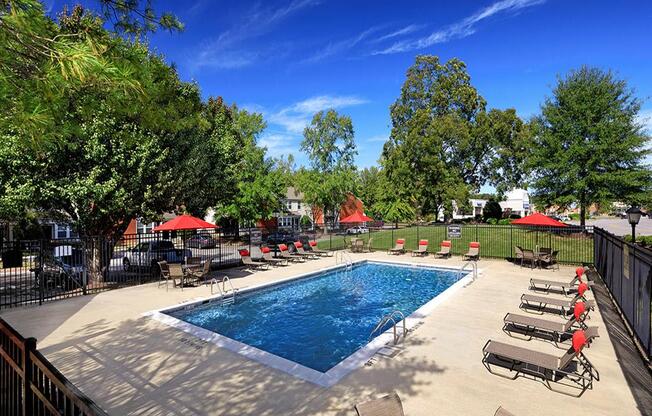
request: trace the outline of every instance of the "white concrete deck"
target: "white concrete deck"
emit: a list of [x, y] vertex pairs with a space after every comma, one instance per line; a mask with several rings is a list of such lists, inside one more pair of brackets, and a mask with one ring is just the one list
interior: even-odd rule
[[[164, 290], [153, 284], [110, 291], [95, 295], [53, 302], [42, 306], [3, 311], [2, 315], [24, 335], [37, 337], [40, 349], [68, 378], [111, 414], [164, 415], [353, 415], [353, 405], [395, 389], [403, 399], [406, 415], [491, 415], [500, 404], [516, 415], [554, 415], [583, 413], [593, 415], [640, 415], [620, 368], [600, 314], [594, 311], [588, 324], [599, 326], [601, 335], [585, 353], [600, 372], [601, 379], [579, 399], [548, 390], [541, 382], [520, 378], [512, 381], [490, 374], [482, 365], [482, 347], [489, 338], [558, 354], [563, 351], [544, 341], [524, 341], [511, 338], [501, 331], [502, 319], [506, 312], [518, 312], [519, 296], [526, 291], [530, 276], [567, 280], [575, 268], [562, 267], [561, 272], [523, 269], [501, 260], [483, 260], [478, 263], [482, 273], [478, 279], [440, 304], [408, 338], [395, 358], [377, 357], [373, 365], [360, 367], [331, 388], [320, 387], [241, 356], [141, 315], [145, 312], [211, 295], [209, 287]], [[235, 286], [242, 288], [334, 265], [333, 257], [251, 274], [228, 271]], [[405, 254], [400, 260], [452, 266], [462, 264], [459, 258], [441, 260], [412, 258]], [[354, 258], [397, 259], [379, 252], [370, 254], [353, 254]]]

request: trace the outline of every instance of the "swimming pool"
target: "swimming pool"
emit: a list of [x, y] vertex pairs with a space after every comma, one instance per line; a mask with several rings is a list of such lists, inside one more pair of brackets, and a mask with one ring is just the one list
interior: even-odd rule
[[200, 302], [160, 311], [159, 319], [203, 338], [210, 337], [226, 347], [285, 371], [292, 367], [295, 375], [323, 385], [330, 385], [342, 376], [344, 369], [357, 365], [385, 343], [386, 339], [370, 343], [370, 334], [382, 316], [398, 309], [406, 316], [411, 315], [462, 279], [463, 274], [455, 270], [394, 263], [363, 261], [354, 264], [348, 271], [342, 267], [332, 268], [291, 280], [238, 294], [234, 304], [226, 305], [216, 301]]

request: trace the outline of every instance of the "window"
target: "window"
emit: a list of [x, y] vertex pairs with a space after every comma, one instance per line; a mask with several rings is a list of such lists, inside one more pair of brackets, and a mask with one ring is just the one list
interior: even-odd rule
[[137, 220], [137, 233], [140, 234], [145, 234], [152, 233], [154, 228], [156, 226], [156, 222], [146, 223], [141, 222], [141, 220]]
[[301, 210], [301, 203], [299, 200], [297, 203], [297, 210]]
[[286, 205], [288, 210], [291, 210], [292, 208], [292, 203], [291, 201], [287, 201]]
[[77, 238], [79, 234], [74, 230], [72, 226], [68, 224], [58, 223], [60, 224], [54, 224], [53, 229], [54, 239], [60, 239]]

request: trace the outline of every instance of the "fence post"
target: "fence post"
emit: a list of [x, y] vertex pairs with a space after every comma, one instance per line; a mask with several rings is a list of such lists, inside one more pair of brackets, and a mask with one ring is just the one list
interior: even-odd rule
[[23, 367], [23, 391], [22, 416], [30, 416], [34, 414], [33, 409], [33, 396], [31, 388], [32, 378], [32, 371], [31, 352], [36, 350], [36, 339], [31, 337], [24, 340], [22, 361]]
[[510, 258], [513, 258], [514, 256], [513, 249], [514, 251], [513, 238], [513, 226], [511, 225], [509, 225], [510, 233]]
[[416, 233], [416, 242], [417, 246], [416, 244], [416, 249], [420, 248], [419, 247], [419, 240], [420, 242], [419, 233], [419, 224], [417, 224], [416, 227], [417, 228]]
[[41, 239], [40, 242], [39, 252], [38, 267], [35, 273], [38, 273], [39, 281], [39, 305], [42, 305], [44, 297], [44, 287], [43, 264], [44, 259], [43, 252], [45, 249], [45, 240]]
[[476, 222], [475, 226], [476, 224], [475, 231], [475, 241], [479, 241], [478, 236], [478, 225]]
[[82, 281], [83, 279], [82, 286], [82, 291], [83, 295], [87, 295], [87, 289], [88, 273], [87, 268], [88, 270], [87, 259], [88, 255], [87, 238], [82, 237]]

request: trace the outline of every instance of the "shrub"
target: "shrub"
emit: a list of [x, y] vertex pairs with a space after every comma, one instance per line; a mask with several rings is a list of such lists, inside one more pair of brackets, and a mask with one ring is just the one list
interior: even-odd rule
[[571, 213], [569, 216], [570, 219], [575, 221], [579, 221], [580, 219], [580, 215], [577, 213]]
[[502, 209], [499, 203], [494, 199], [490, 198], [486, 203], [483, 208], [483, 212], [482, 214], [485, 222], [492, 218], [497, 220], [501, 219], [503, 214]]
[[497, 224], [500, 225], [507, 225], [511, 224], [511, 220], [506, 218], [507, 219], [501, 219], [497, 221]]
[[509, 217], [509, 219], [520, 219], [521, 217], [520, 215], [516, 214], [510, 214]]
[[485, 221], [488, 223], [486, 224], [495, 225], [497, 224], [499, 220], [495, 218], [489, 218]]

